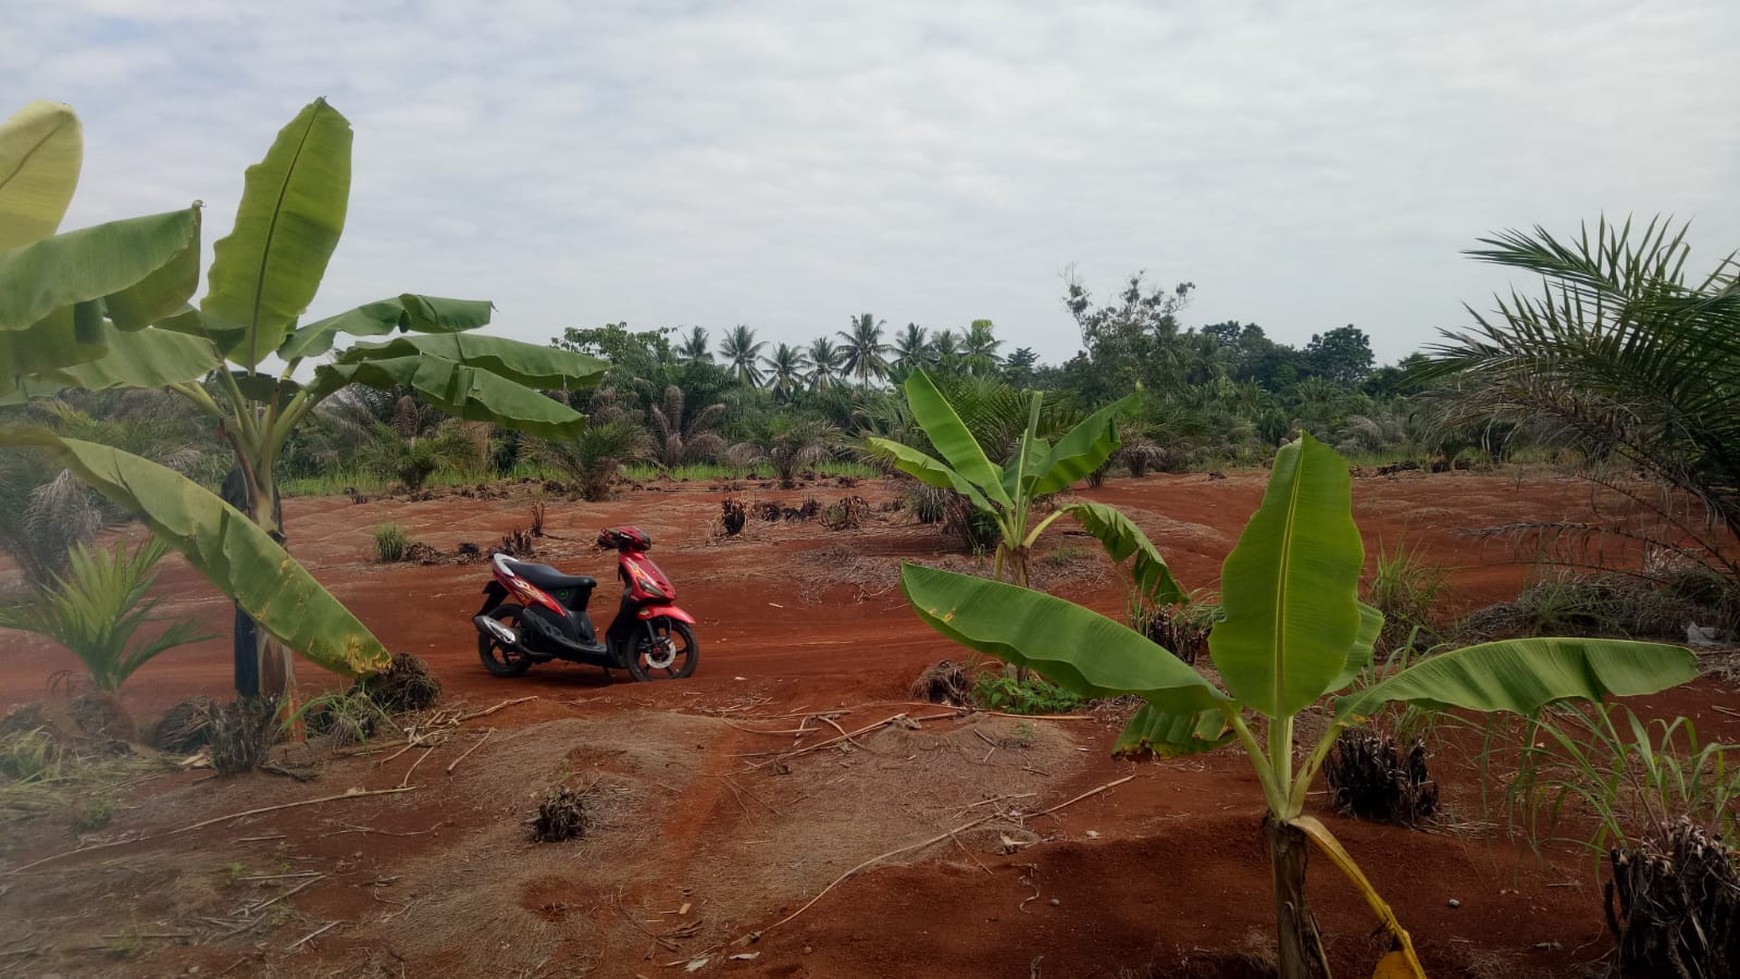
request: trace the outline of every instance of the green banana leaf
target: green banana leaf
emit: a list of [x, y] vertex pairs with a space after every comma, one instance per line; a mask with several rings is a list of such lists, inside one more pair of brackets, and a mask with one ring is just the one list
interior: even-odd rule
[[1351, 514], [1351, 484], [1345, 463], [1330, 449], [1306, 434], [1278, 451], [1262, 504], [1248, 522], [1236, 546], [1222, 566], [1222, 604], [1225, 616], [1210, 632], [1210, 653], [1231, 695], [1269, 717], [1287, 717], [1319, 699], [1345, 667], [1361, 625], [1356, 591], [1363, 564], [1363, 545]]
[[535, 436], [556, 439], [574, 439], [586, 429], [587, 417], [535, 390], [477, 367], [460, 364], [430, 355], [414, 353], [408, 356], [319, 366], [308, 394], [316, 401], [353, 382], [384, 390], [399, 385], [415, 388], [428, 402], [456, 417], [505, 425]]
[[[46, 368], [23, 378], [15, 391], [0, 395], [0, 404], [16, 403], [28, 399], [53, 397], [68, 388], [96, 391], [120, 388], [154, 388], [199, 379], [222, 361], [210, 341], [202, 337], [154, 329], [126, 332], [102, 323], [99, 327], [103, 355], [87, 362], [53, 369]], [[29, 332], [17, 336], [29, 337]]]
[[209, 491], [171, 469], [108, 446], [58, 436], [52, 431], [34, 427], [0, 427], [0, 445], [39, 447], [97, 491], [141, 518], [157, 537], [181, 553], [191, 565], [248, 613], [261, 627], [316, 664], [344, 675], [360, 675], [384, 669], [390, 658], [387, 650], [362, 624], [261, 528]]
[[1194, 670], [1161, 647], [1123, 625], [1066, 600], [1008, 584], [907, 563], [902, 568], [902, 589], [920, 619], [944, 636], [1003, 661], [1032, 668], [1059, 685], [1083, 697], [1111, 697], [1135, 693], [1168, 714], [1193, 715], [1224, 703], [1227, 699]]
[[351, 129], [347, 120], [322, 99], [316, 99], [284, 127], [262, 161], [248, 168], [233, 231], [215, 244], [206, 297], [201, 305], [205, 326], [228, 358], [250, 369], [276, 351], [315, 295], [345, 223], [351, 175]]
[[0, 125], [0, 251], [15, 248], [52, 236], [58, 228], [75, 191], [82, 166], [83, 145], [81, 124], [69, 106], [41, 100], [29, 103]]
[[189, 300], [198, 289], [200, 280], [200, 237], [202, 218], [201, 207], [197, 204], [192, 208], [193, 224], [190, 239], [171, 260], [136, 283], [105, 298], [105, 312], [117, 328], [128, 331], [143, 329], [188, 307]]
[[291, 333], [276, 353], [286, 362], [329, 352], [340, 333], [355, 336], [381, 336], [395, 331], [425, 333], [461, 332], [484, 326], [490, 322], [493, 306], [490, 302], [404, 294], [398, 297], [377, 301], [301, 327]]
[[1205, 752], [1221, 747], [1236, 737], [1227, 720], [1225, 709], [1213, 708], [1193, 714], [1169, 713], [1146, 703], [1128, 721], [1113, 745], [1113, 755], [1117, 757], [1138, 758], [1147, 757], [1170, 758]]
[[979, 509], [991, 512], [992, 506], [979, 489], [952, 468], [919, 450], [885, 438], [873, 437], [866, 440], [867, 447], [874, 454], [890, 460], [898, 469], [926, 484], [941, 489], [951, 489], [965, 496]]
[[1003, 471], [986, 458], [982, 448], [951, 405], [923, 370], [914, 370], [903, 386], [915, 420], [925, 432], [943, 461], [967, 482], [979, 488], [982, 494], [1005, 506], [1011, 505], [1010, 495], [1002, 485]]
[[1614, 639], [1530, 638], [1499, 641], [1472, 646], [1429, 658], [1364, 691], [1337, 701], [1337, 720], [1363, 720], [1387, 703], [1397, 701], [1441, 708], [1458, 707], [1486, 712], [1504, 711], [1530, 716], [1552, 702], [1574, 699], [1597, 701], [1606, 697], [1648, 694], [1690, 681], [1698, 675], [1695, 655], [1681, 646]]
[[50, 237], [0, 253], [0, 330], [26, 330], [66, 306], [103, 299], [125, 291], [198, 248], [199, 212], [192, 207], [179, 211], [115, 221]]
[[1331, 691], [1344, 689], [1355, 681], [1363, 671], [1371, 665], [1376, 642], [1381, 634], [1385, 619], [1383, 612], [1361, 601], [1358, 606], [1360, 615], [1360, 624], [1353, 644], [1342, 670], [1328, 688]]
[[413, 356], [424, 356], [479, 369], [502, 379], [539, 390], [558, 390], [589, 387], [601, 379], [608, 365], [598, 358], [576, 352], [499, 337], [464, 333], [448, 333], [407, 336], [378, 344], [357, 344], [337, 356], [340, 365]]
[[1046, 495], [1066, 489], [1087, 476], [1102, 465], [1119, 446], [1116, 424], [1118, 418], [1139, 406], [1139, 396], [1130, 395], [1093, 413], [1060, 438], [1039, 467], [1029, 492], [1034, 496]]
[[1075, 502], [1059, 508], [1071, 516], [1086, 530], [1102, 543], [1111, 558], [1119, 563], [1133, 556], [1131, 571], [1138, 593], [1155, 605], [1167, 605], [1184, 601], [1188, 596], [1173, 576], [1168, 565], [1155, 546], [1142, 530], [1118, 509], [1094, 502]]

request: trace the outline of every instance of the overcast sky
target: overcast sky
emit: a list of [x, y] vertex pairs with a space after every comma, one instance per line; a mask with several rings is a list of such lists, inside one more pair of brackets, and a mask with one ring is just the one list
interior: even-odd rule
[[1067, 266], [1107, 298], [1131, 271], [1199, 286], [1185, 322], [1254, 321], [1289, 343], [1351, 321], [1371, 334], [1380, 360], [1394, 360], [1466, 320], [1463, 301], [1484, 309], [1505, 277], [1459, 256], [1483, 232], [1538, 223], [1566, 233], [1602, 213], [1693, 217], [1694, 264], [1701, 268], [1740, 244], [1740, 3], [1735, 0], [1534, 0], [1073, 3], [915, 2], [453, 2], [153, 0], [12, 0], [0, 38], [0, 116], [37, 96], [72, 103], [86, 125], [86, 168], [67, 228], [206, 201], [207, 244], [228, 230], [244, 173], [303, 104], [324, 94], [357, 131], [350, 220], [311, 317], [404, 291], [495, 300], [497, 331], [541, 342], [568, 326], [626, 320], [633, 326], [751, 324], [765, 339], [803, 341], [844, 328], [856, 312], [940, 329], [990, 317], [1006, 340], [1056, 363], [1080, 346], [1060, 297]]

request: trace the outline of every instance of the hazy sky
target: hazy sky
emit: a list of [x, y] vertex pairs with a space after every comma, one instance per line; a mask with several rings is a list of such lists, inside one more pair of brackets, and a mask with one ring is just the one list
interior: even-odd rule
[[404, 291], [494, 299], [497, 331], [540, 342], [568, 327], [627, 319], [632, 326], [752, 324], [766, 339], [800, 341], [844, 328], [855, 312], [936, 328], [992, 318], [1002, 336], [1056, 363], [1080, 345], [1059, 298], [1067, 266], [1107, 297], [1131, 271], [1199, 286], [1185, 322], [1254, 321], [1289, 343], [1350, 321], [1372, 334], [1380, 360], [1393, 360], [1466, 320], [1461, 302], [1485, 308], [1506, 277], [1458, 256], [1486, 231], [1538, 223], [1563, 232], [1600, 213], [1691, 216], [1697, 267], [1740, 245], [1740, 1], [1528, 0], [1076, 3], [912, 2], [498, 2], [13, 0], [0, 36], [0, 115], [37, 96], [70, 102], [84, 119], [88, 159], [68, 227], [205, 201], [208, 244], [228, 230], [244, 172], [305, 102], [322, 94], [351, 119], [357, 135], [350, 221], [311, 317]]

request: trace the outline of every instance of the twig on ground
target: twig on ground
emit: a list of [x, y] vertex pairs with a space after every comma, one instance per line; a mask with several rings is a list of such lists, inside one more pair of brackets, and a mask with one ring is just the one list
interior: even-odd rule
[[[858, 873], [891, 857], [947, 840], [959, 833], [994, 819], [1001, 818], [1005, 814], [993, 812], [944, 831], [934, 836], [906, 845], [871, 858], [846, 871], [807, 902], [789, 915], [757, 931], [739, 938], [732, 944], [741, 945], [757, 940], [766, 932], [796, 919], [838, 885]], [[1128, 775], [1085, 792], [1032, 815], [1047, 815], [1132, 780], [1136, 776]]]
[[506, 707], [515, 705], [540, 698], [537, 694], [524, 697], [504, 701], [484, 710], [469, 714], [460, 715], [455, 722], [460, 723], [490, 715]]
[[303, 881], [294, 887], [275, 896], [244, 909], [244, 915], [253, 915], [303, 890], [324, 879], [326, 875], [322, 875]]
[[456, 766], [477, 749], [493, 734], [495, 728], [492, 727], [487, 729], [482, 737], [449, 765], [446, 770], [446, 773], [451, 776]]
[[334, 921], [328, 923], [319, 929], [307, 935], [286, 947], [286, 951], [292, 951], [305, 943], [335, 927], [341, 922]]
[[6, 875], [13, 875], [52, 862], [76, 855], [156, 840], [198, 830], [208, 826], [253, 816], [299, 807], [343, 800], [415, 791], [419, 786], [401, 786], [395, 788], [372, 790], [352, 789], [340, 794], [253, 809], [212, 818], [167, 831], [153, 834], [91, 845], [59, 853], [1, 872]]
[[293, 770], [277, 763], [267, 763], [260, 766], [259, 771], [284, 776], [304, 783], [312, 781], [317, 777], [315, 773]]
[[410, 777], [418, 766], [432, 754], [436, 746], [429, 746], [424, 752], [407, 770], [401, 782], [401, 788], [408, 786]]

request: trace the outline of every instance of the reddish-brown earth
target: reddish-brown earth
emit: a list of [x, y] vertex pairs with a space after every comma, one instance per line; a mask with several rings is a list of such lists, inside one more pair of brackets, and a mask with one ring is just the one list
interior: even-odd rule
[[[654, 534], [655, 556], [700, 622], [701, 669], [678, 684], [607, 683], [598, 670], [549, 663], [516, 680], [492, 679], [477, 662], [471, 617], [487, 574], [482, 565], [380, 566], [369, 561], [373, 527], [390, 521], [445, 553], [467, 540], [485, 548], [529, 519], [532, 487], [511, 487], [507, 499], [446, 496], [422, 502], [294, 499], [285, 507], [293, 551], [392, 648], [423, 656], [446, 684], [446, 704], [479, 708], [531, 696], [401, 753], [399, 742], [325, 759], [311, 784], [265, 774], [218, 780], [201, 771], [157, 775], [124, 788], [110, 825], [80, 838], [57, 813], [5, 826], [0, 868], [0, 975], [678, 975], [704, 957], [697, 971], [776, 976], [1246, 976], [1274, 925], [1257, 787], [1235, 752], [1141, 765], [1109, 758], [1116, 717], [1029, 722], [903, 703], [922, 666], [960, 653], [913, 618], [893, 584], [900, 558], [957, 561], [935, 531], [883, 513], [859, 531], [752, 521], [742, 538], [724, 539], [714, 530], [721, 494], [707, 486], [654, 483], [601, 505], [550, 500], [542, 559], [605, 579], [612, 559], [587, 547], [598, 526], [634, 521]], [[1471, 761], [1450, 743], [1436, 762], [1452, 811], [1443, 827], [1423, 833], [1324, 816], [1411, 930], [1433, 976], [1576, 975], [1607, 953], [1595, 861], [1563, 847], [1540, 855], [1504, 836], [1502, 814], [1483, 810]], [[1370, 553], [1405, 540], [1450, 569], [1450, 612], [1511, 597], [1534, 571], [1531, 556], [1463, 530], [1589, 512], [1587, 485], [1550, 477], [1456, 473], [1356, 480], [1355, 509]], [[1262, 493], [1263, 473], [1116, 480], [1085, 495], [1123, 507], [1149, 532], [1186, 586], [1215, 588], [1221, 561]], [[131, 679], [121, 700], [145, 726], [174, 701], [229, 690], [228, 643], [215, 640], [162, 655]], [[1329, 865], [1317, 861], [1310, 886], [1334, 959], [1350, 976], [1367, 972], [1381, 951], [1368, 910]], [[1037, 567], [1053, 589], [1116, 616], [1123, 588], [1087, 540], [1053, 532]], [[77, 665], [68, 653], [27, 635], [0, 632], [0, 706], [65, 697], [47, 678]], [[525, 822], [546, 789], [559, 782], [587, 789], [594, 825], [579, 842], [531, 844]], [[1689, 715], [1705, 739], [1740, 737], [1728, 686], [1709, 678], [1644, 705], [1650, 712]], [[405, 784], [414, 791], [311, 804], [25, 867], [76, 846], [159, 832], [258, 807]], [[167, 610], [227, 631], [230, 607], [177, 563], [160, 580]], [[751, 486], [738, 496], [785, 501], [890, 498], [890, 487], [870, 480], [848, 489], [823, 481], [791, 492]], [[921, 719], [790, 758], [772, 755], [904, 714]], [[779, 924], [854, 865], [937, 835], [838, 885], [793, 920]], [[227, 935], [240, 910], [313, 880]], [[1134, 778], [1047, 816], [1028, 815], [1128, 775]], [[337, 678], [301, 664], [304, 692], [338, 685]]]

